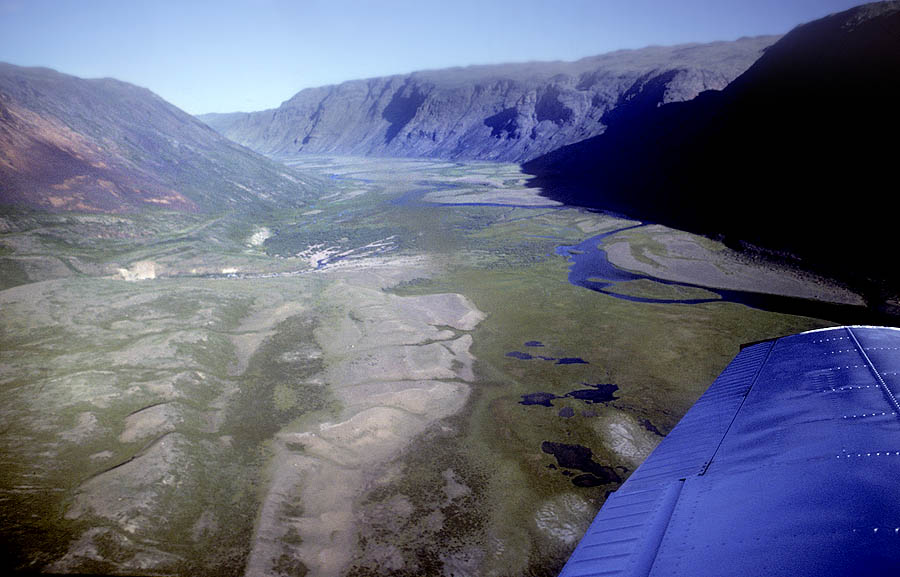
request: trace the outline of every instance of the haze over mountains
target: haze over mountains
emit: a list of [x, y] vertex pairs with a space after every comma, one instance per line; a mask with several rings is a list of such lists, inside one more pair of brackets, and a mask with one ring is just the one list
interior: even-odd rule
[[26, 68], [0, 63], [0, 202], [62, 210], [121, 212], [149, 206], [186, 211], [210, 210], [235, 206], [250, 207], [271, 206], [273, 202], [295, 204], [306, 195], [302, 179], [287, 169], [228, 140], [194, 118], [146, 89], [112, 79], [86, 80], [42, 68]]
[[688, 100], [705, 90], [722, 88], [753, 63], [777, 37], [767, 36], [734, 41], [617, 51], [572, 62], [543, 62], [457, 68], [351, 81], [337, 85], [303, 90], [274, 110], [246, 113], [200, 115], [202, 120], [231, 139], [268, 156], [287, 156], [304, 153], [522, 161], [604, 132], [609, 117], [623, 104], [637, 98], [655, 104]]

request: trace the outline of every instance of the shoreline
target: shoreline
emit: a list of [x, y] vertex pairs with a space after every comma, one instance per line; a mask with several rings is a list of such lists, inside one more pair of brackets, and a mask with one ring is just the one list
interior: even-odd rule
[[[656, 224], [610, 237], [604, 244], [609, 260], [614, 266], [633, 272], [675, 282], [690, 283], [710, 288], [752, 292], [804, 299], [844, 305], [865, 306], [866, 302], [862, 296], [833, 280], [785, 263], [764, 260], [760, 262], [723, 245], [715, 247], [709, 245], [717, 242], [705, 237]], [[633, 242], [637, 235], [649, 236], [649, 241], [654, 244], [649, 247]]]

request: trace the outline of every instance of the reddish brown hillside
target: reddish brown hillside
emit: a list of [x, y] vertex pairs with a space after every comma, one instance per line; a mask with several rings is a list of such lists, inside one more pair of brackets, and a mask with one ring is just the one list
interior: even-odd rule
[[147, 207], [158, 207], [184, 211], [216, 211], [226, 209], [301, 204], [307, 190], [308, 180], [286, 168], [225, 139], [204, 124], [145, 89], [111, 79], [85, 80], [42, 68], [26, 68], [0, 63], [0, 204], [18, 204], [49, 209], [116, 212], [131, 211]]
[[114, 212], [147, 204], [167, 206], [179, 210], [196, 210], [196, 204], [174, 190], [153, 181], [133, 169], [129, 170], [119, 158], [75, 132], [56, 119], [42, 117], [13, 103], [8, 95], [0, 94], [0, 176], [4, 201], [19, 204], [35, 205], [54, 209]]

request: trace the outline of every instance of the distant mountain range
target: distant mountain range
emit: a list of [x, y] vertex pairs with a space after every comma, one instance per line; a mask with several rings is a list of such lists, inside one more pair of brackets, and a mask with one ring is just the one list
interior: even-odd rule
[[277, 110], [201, 117], [226, 137], [143, 88], [111, 79], [82, 79], [42, 68], [26, 68], [0, 63], [0, 204], [21, 204], [55, 210], [123, 212], [149, 207], [189, 211], [212, 211], [302, 203], [309, 193], [310, 179], [256, 153], [277, 157], [300, 152], [506, 160], [524, 160], [601, 133], [620, 108], [635, 100], [659, 104], [689, 99], [708, 88], [721, 88], [748, 67], [776, 37], [759, 37], [730, 42], [622, 51], [571, 62], [550, 62], [459, 68], [348, 82], [341, 85], [302, 91]]
[[303, 90], [274, 110], [245, 113], [201, 115], [201, 119], [227, 137], [258, 152], [275, 157], [307, 153], [524, 161], [558, 148], [602, 133], [619, 108], [635, 100], [654, 105], [691, 99], [704, 90], [721, 89], [750, 66], [777, 37], [769, 36], [726, 42], [625, 50], [569, 62], [545, 62], [465, 67], [351, 81], [337, 85]]
[[736, 244], [750, 243], [787, 256], [797, 256], [806, 265], [855, 283], [887, 278], [893, 287], [900, 286], [900, 270], [894, 262], [896, 215], [891, 208], [898, 181], [898, 135], [900, 131], [900, 2], [884, 2], [862, 6], [797, 27], [769, 48], [757, 62], [720, 92], [707, 92], [690, 101], [659, 106], [637, 100], [619, 108], [604, 134], [556, 150], [523, 165], [526, 171], [538, 177], [531, 183], [549, 196], [578, 205], [596, 207], [707, 234], [722, 235]]
[[112, 79], [85, 80], [42, 68], [26, 68], [0, 63], [0, 204], [20, 204], [59, 210], [122, 212], [149, 206], [186, 211], [204, 211], [265, 206], [301, 202], [308, 192], [302, 178], [289, 169], [229, 141], [193, 117], [145, 89]]

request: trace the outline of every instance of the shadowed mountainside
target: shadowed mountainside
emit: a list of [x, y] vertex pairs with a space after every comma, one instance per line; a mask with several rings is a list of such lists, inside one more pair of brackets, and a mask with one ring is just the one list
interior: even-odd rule
[[722, 91], [705, 93], [692, 101], [661, 106], [635, 100], [617, 110], [604, 134], [555, 151], [525, 164], [525, 171], [537, 176], [530, 185], [543, 188], [547, 196], [573, 204], [610, 210], [696, 232], [723, 236], [736, 244], [747, 243], [802, 260], [804, 264], [858, 284], [875, 283], [868, 290], [882, 292], [885, 279], [895, 287], [900, 277], [886, 248], [895, 245], [894, 216], [885, 205], [886, 195], [896, 181], [896, 150], [892, 144], [900, 128], [896, 100], [900, 83], [900, 1], [865, 5], [797, 27], [770, 47], [754, 65]]
[[573, 62], [546, 62], [465, 67], [351, 81], [337, 85], [303, 90], [276, 109], [257, 112], [201, 115], [202, 120], [229, 138], [263, 154], [276, 157], [304, 153], [522, 161], [604, 132], [608, 115], [634, 98], [660, 103], [687, 100], [708, 89], [721, 89], [750, 66], [777, 37], [767, 36], [735, 41], [618, 51]]
[[191, 211], [217, 210], [234, 206], [264, 206], [273, 201], [299, 203], [306, 187], [299, 177], [286, 168], [229, 141], [199, 121], [145, 89], [112, 79], [86, 80], [42, 68], [26, 68], [0, 63], [0, 203], [29, 205], [52, 209], [121, 212], [149, 206]]

